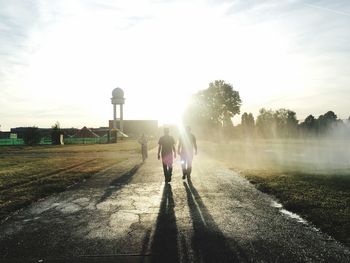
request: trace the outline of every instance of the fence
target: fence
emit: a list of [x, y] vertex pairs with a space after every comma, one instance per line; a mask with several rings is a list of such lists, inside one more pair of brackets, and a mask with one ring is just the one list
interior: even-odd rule
[[0, 145], [24, 145], [24, 143], [23, 139], [20, 139], [14, 138], [12, 139], [0, 139]]
[[108, 138], [106, 137], [88, 138], [78, 138], [66, 137], [68, 138], [64, 138], [64, 144], [97, 144], [106, 143], [108, 142]]
[[[107, 143], [108, 141], [107, 135], [103, 137], [91, 138], [74, 138], [70, 137], [64, 138], [64, 144], [98, 144]], [[0, 145], [24, 145], [24, 143], [23, 139], [19, 139], [15, 138], [17, 139], [0, 139]], [[39, 144], [42, 145], [50, 145], [53, 143], [52, 142], [51, 138], [42, 138]]]

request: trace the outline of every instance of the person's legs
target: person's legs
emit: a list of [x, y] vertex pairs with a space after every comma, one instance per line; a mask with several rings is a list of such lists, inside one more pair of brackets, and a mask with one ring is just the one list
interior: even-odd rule
[[182, 169], [182, 173], [183, 173], [182, 179], [185, 179], [186, 175], [186, 162], [183, 158], [183, 160], [181, 160]]
[[192, 164], [193, 156], [189, 155], [187, 159], [187, 176], [189, 177], [191, 176], [192, 168]]
[[163, 166], [163, 171], [166, 183], [168, 180], [168, 167], [166, 163], [164, 162], [162, 162]]
[[187, 174], [188, 175], [187, 160], [185, 160], [187, 159], [183, 160], [183, 165], [182, 169], [183, 173], [182, 179], [186, 179]]
[[172, 154], [168, 154], [162, 158], [163, 164], [163, 168], [166, 182], [170, 182], [171, 180], [172, 171], [173, 159]]
[[187, 160], [186, 155], [187, 154], [183, 153], [181, 155], [181, 160], [182, 172], [183, 174], [182, 179], [185, 179], [186, 178], [187, 170]]
[[170, 183], [172, 174], [173, 168], [173, 160], [171, 159], [168, 164], [168, 180]]

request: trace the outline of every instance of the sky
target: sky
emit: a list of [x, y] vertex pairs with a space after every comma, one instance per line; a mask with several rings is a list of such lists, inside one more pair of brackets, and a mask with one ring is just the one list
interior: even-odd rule
[[[50, 127], [58, 121], [62, 127], [93, 127], [108, 126], [108, 120], [113, 118], [113, 108], [111, 102], [112, 90], [117, 87], [123, 89], [125, 94], [124, 119], [157, 119], [161, 123], [177, 123], [191, 95], [199, 90], [206, 89], [211, 81], [221, 79], [231, 84], [240, 94], [242, 101], [241, 113], [250, 112], [256, 117], [260, 108], [274, 109], [285, 108], [295, 111], [301, 121], [311, 113], [316, 117], [332, 109], [339, 117], [346, 120], [350, 115], [350, 1], [346, 0], [181, 0], [12, 0], [0, 0], [0, 130], [5, 131], [13, 127], [27, 126]], [[240, 115], [233, 118], [234, 124], [240, 123]]]

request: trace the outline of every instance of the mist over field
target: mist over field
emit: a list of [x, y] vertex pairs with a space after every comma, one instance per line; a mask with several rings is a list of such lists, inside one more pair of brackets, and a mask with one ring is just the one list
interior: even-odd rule
[[241, 169], [279, 169], [286, 172], [314, 173], [321, 174], [331, 174], [335, 175], [342, 174], [350, 174], [350, 139], [343, 137], [345, 130], [334, 130], [329, 136], [320, 138], [315, 137], [298, 139], [245, 139], [228, 143], [215, 143], [203, 142], [204, 150], [216, 158], [221, 159], [231, 164], [233, 167]]
[[259, 190], [272, 196], [287, 210], [300, 216], [308, 222], [312, 222], [315, 226], [349, 246], [349, 212], [350, 158], [350, 130], [348, 123], [344, 125], [335, 125], [329, 130], [326, 135], [300, 136], [296, 138], [284, 139], [279, 138], [265, 139], [257, 137], [244, 137], [218, 142], [200, 141], [200, 149], [220, 161], [236, 172], [244, 177]]

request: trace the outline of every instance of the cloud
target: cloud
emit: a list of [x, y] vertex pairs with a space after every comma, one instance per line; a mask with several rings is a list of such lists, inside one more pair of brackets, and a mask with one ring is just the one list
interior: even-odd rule
[[90, 13], [93, 17], [97, 14], [103, 14], [104, 16], [113, 17], [110, 21], [113, 23], [117, 22], [116, 27], [118, 29], [122, 29], [124, 30], [137, 25], [145, 20], [152, 19], [154, 11], [151, 4], [149, 0], [143, 0], [135, 2], [118, 1], [110, 0], [99, 1], [93, 0], [80, 0], [79, 2], [82, 8], [83, 12]]
[[20, 1], [1, 1], [0, 4], [0, 68], [0, 74], [5, 75], [9, 67], [10, 67], [14, 64], [16, 65], [23, 64], [25, 60], [24, 54], [27, 47], [26, 42], [30, 34], [31, 29], [35, 26], [38, 21], [38, 9], [35, 1], [28, 1], [24, 2]]
[[[307, 6], [320, 10], [327, 12], [330, 12], [334, 14], [350, 17], [350, 13], [349, 6], [348, 2], [344, 1], [315, 1], [314, 0], [315, 4], [309, 3], [304, 3], [305, 6]], [[347, 6], [347, 11], [343, 11], [345, 6], [345, 9]]]

